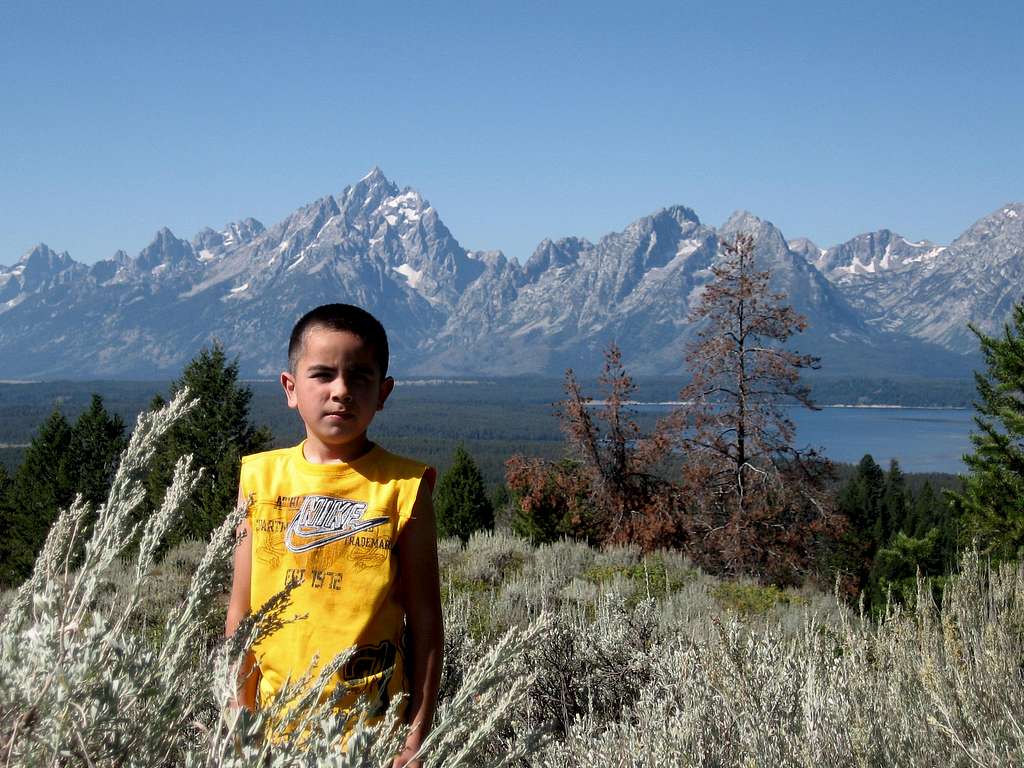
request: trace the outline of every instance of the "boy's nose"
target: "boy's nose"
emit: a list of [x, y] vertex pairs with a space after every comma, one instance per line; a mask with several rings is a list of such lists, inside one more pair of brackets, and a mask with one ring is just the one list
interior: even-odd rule
[[351, 395], [342, 377], [337, 377], [334, 381], [331, 392], [332, 399], [343, 402], [351, 401]]

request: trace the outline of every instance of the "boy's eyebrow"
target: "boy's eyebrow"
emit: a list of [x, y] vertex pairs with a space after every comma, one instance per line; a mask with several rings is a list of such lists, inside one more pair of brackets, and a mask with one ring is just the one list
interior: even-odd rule
[[[343, 366], [346, 372], [363, 373], [375, 373], [376, 367], [372, 365], [363, 363], [354, 363]], [[336, 366], [323, 363], [311, 364], [307, 369], [307, 373], [314, 374], [322, 372], [328, 372], [333, 373], [338, 370]]]
[[354, 363], [345, 366], [345, 370], [350, 372], [365, 373], [365, 372], [372, 373], [376, 370], [375, 366], [363, 363]]

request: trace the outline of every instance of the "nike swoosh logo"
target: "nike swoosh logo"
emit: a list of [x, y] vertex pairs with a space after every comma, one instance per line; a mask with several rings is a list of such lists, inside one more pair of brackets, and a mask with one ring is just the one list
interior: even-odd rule
[[294, 553], [301, 553], [345, 539], [367, 530], [374, 528], [389, 522], [389, 517], [379, 517], [359, 521], [350, 528], [342, 530], [330, 529], [314, 526], [297, 525], [294, 520], [288, 527], [285, 538], [286, 549]]

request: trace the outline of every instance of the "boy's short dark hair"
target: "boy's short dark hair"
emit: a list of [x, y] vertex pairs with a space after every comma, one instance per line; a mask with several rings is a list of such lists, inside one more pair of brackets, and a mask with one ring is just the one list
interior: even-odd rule
[[389, 362], [389, 349], [386, 331], [382, 325], [372, 314], [361, 308], [351, 304], [335, 303], [319, 306], [303, 315], [295, 325], [291, 333], [288, 350], [289, 369], [294, 373], [296, 369], [303, 347], [305, 333], [312, 327], [322, 327], [337, 331], [346, 331], [355, 335], [372, 348], [382, 377], [386, 376]]

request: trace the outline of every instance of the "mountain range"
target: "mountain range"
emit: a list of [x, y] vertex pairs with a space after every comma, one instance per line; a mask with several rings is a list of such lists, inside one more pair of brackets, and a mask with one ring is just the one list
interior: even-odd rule
[[687, 344], [698, 329], [687, 317], [708, 281], [721, 241], [745, 232], [755, 236], [757, 264], [772, 271], [772, 287], [808, 319], [810, 329], [793, 341], [796, 349], [820, 356], [829, 374], [958, 377], [977, 365], [977, 344], [968, 321], [991, 333], [1001, 328], [1024, 286], [1024, 204], [1009, 204], [978, 221], [948, 246], [910, 241], [885, 229], [824, 249], [805, 239], [787, 240], [774, 224], [740, 210], [718, 228], [702, 223], [694, 211], [682, 206], [664, 208], [594, 242], [576, 236], [543, 241], [523, 265], [497, 251], [466, 251], [444, 224], [435, 208], [413, 188], [400, 189], [376, 168], [358, 182], [303, 207], [270, 228], [251, 218], [183, 240], [165, 228], [134, 258], [122, 251], [89, 266], [39, 243], [11, 267], [0, 266], [0, 356], [3, 379], [171, 377], [202, 347], [216, 337], [238, 358], [245, 376], [275, 376], [284, 363], [287, 333], [301, 313], [318, 304], [337, 301], [357, 303], [380, 317], [390, 332], [393, 371], [402, 376], [560, 374], [569, 366], [596, 373], [607, 342], [618, 340], [631, 371], [644, 375], [681, 372]]

